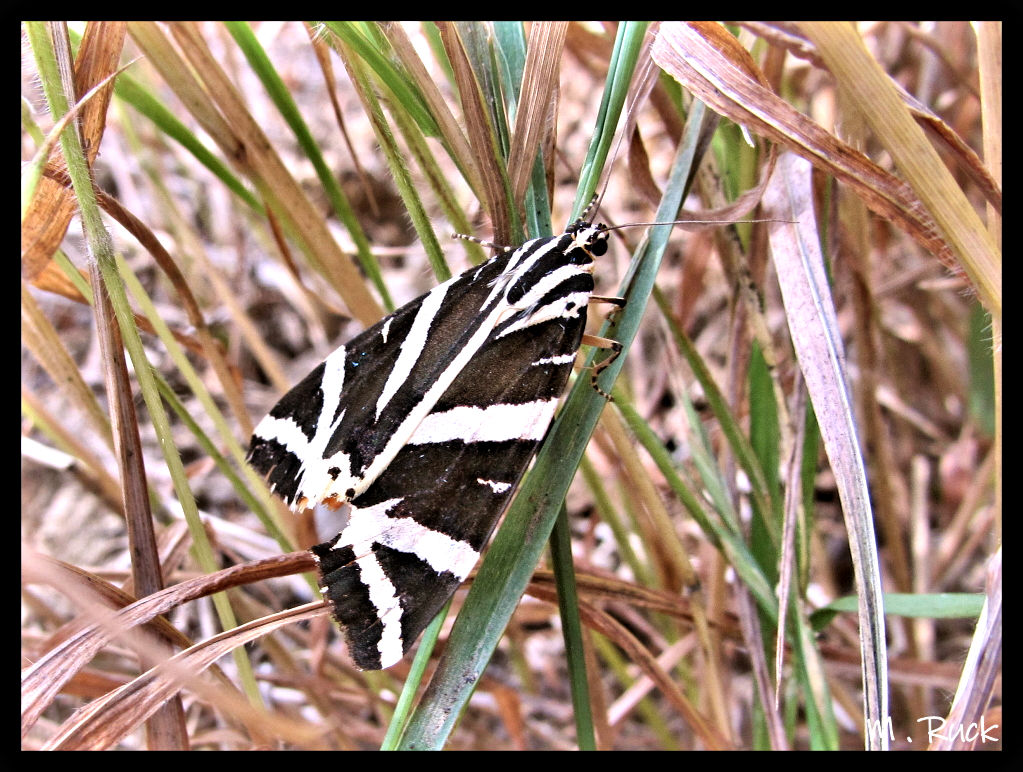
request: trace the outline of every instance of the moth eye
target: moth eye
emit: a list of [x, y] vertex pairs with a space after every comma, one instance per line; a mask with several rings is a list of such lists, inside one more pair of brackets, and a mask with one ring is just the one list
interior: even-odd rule
[[598, 257], [603, 255], [607, 252], [608, 244], [605, 236], [601, 234], [602, 235], [589, 246], [589, 250], [591, 254]]

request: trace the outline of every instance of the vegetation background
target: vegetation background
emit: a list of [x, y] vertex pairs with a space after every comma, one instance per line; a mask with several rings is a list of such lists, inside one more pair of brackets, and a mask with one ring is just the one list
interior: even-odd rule
[[[893, 747], [1000, 747], [1000, 742], [928, 738], [925, 716], [947, 717], [952, 728], [1000, 725], [1000, 165], [1000, 23], [632, 24], [108, 23], [23, 25], [22, 132], [22, 744], [26, 748], [856, 749], [890, 744], [864, 731], [864, 719], [891, 717]], [[306, 547], [337, 532], [323, 517], [287, 512], [242, 461], [254, 421], [336, 346], [392, 309], [487, 256], [477, 245], [448, 239], [452, 230], [510, 244], [568, 223], [596, 190], [602, 194], [599, 219], [614, 225], [680, 218], [716, 221], [683, 229], [623, 228], [597, 270], [598, 293], [630, 299], [610, 334], [632, 344], [608, 405], [581, 379], [482, 566], [417, 656], [379, 674], [355, 671], [320, 605]], [[79, 99], [77, 134], [56, 122]]]

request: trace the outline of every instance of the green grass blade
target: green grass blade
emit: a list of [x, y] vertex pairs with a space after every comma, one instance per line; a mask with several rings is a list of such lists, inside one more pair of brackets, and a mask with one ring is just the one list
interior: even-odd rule
[[337, 179], [325, 160], [318, 144], [313, 137], [290, 92], [247, 23], [243, 22], [225, 22], [227, 28], [255, 72], [280, 113], [294, 133], [299, 145], [312, 164], [336, 214], [344, 224], [355, 245], [361, 267], [376, 288], [387, 311], [394, 310], [394, 304], [382, 278], [379, 265], [372, 253], [367, 237]]
[[[533, 469], [523, 484], [485, 558], [449, 638], [448, 647], [399, 746], [403, 749], [441, 748], [491, 656], [533, 572], [590, 437], [607, 402], [593, 390], [586, 379], [578, 379], [542, 447]], [[629, 302], [616, 321], [614, 333], [626, 352], [638, 329], [671, 226], [655, 226], [637, 253], [623, 294]], [[671, 219], [678, 210], [694, 160], [691, 144], [683, 142], [673, 167], [657, 219]], [[605, 369], [604, 384], [612, 383], [624, 364], [624, 355]], [[697, 108], [687, 137], [694, 141], [703, 112]]]

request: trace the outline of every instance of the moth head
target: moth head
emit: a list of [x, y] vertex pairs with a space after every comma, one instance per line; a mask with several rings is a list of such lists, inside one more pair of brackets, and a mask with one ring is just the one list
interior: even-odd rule
[[592, 257], [599, 257], [607, 253], [609, 232], [607, 226], [602, 223], [596, 224], [589, 223], [583, 220], [578, 220], [571, 229], [573, 236], [572, 246], [583, 250]]

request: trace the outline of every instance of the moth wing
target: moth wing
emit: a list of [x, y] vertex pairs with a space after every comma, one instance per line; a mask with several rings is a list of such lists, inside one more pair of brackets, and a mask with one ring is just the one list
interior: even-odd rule
[[254, 430], [248, 456], [249, 463], [268, 479], [271, 489], [295, 510], [325, 502], [338, 506], [371, 485], [377, 469], [386, 468], [399, 448], [387, 446], [410, 403], [421, 403], [432, 373], [443, 369], [457, 353], [471, 323], [490, 294], [509, 256], [499, 255], [480, 266], [473, 268], [421, 295], [338, 348], [281, 398]]
[[501, 337], [498, 327], [446, 391], [384, 471], [352, 503], [349, 523], [333, 541], [312, 548], [319, 565], [324, 593], [359, 668], [380, 670], [400, 660], [472, 569], [548, 429], [580, 343], [585, 321], [585, 311], [574, 318], [560, 318], [522, 328]]
[[548, 429], [582, 337], [588, 299], [593, 289], [590, 256], [574, 229], [557, 238], [533, 240], [433, 289], [341, 347], [284, 397], [256, 429], [249, 458], [284, 499], [291, 505], [351, 502], [349, 523], [332, 541], [314, 547], [326, 596], [359, 668], [380, 669], [400, 659], [474, 566], [479, 554]]

